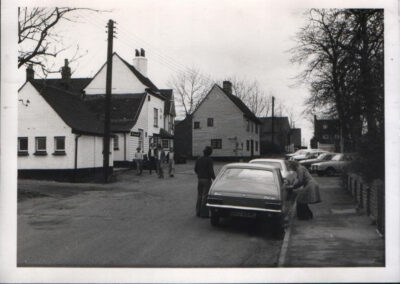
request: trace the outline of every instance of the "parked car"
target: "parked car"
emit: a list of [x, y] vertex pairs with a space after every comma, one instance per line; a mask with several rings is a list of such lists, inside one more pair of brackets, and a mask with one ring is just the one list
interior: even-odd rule
[[266, 217], [277, 225], [278, 231], [283, 232], [284, 217], [288, 214], [290, 205], [290, 195], [287, 190], [286, 185], [278, 168], [254, 163], [232, 163], [224, 166], [220, 171], [210, 189], [208, 197], [207, 204], [210, 210], [210, 218], [211, 224], [215, 226], [220, 223], [220, 218], [229, 216], [240, 217], [255, 218]]
[[329, 161], [314, 163], [311, 167], [312, 172], [315, 172], [320, 176], [326, 175], [329, 176], [335, 175], [337, 173], [342, 173], [344, 170], [354, 158], [354, 155], [350, 154], [342, 153], [341, 154], [337, 154]]
[[334, 156], [338, 153], [331, 153], [329, 152], [325, 153], [319, 154], [317, 158], [308, 159], [300, 161], [299, 163], [306, 168], [311, 171], [311, 168], [312, 164], [322, 162], [331, 160], [333, 156]]
[[307, 149], [303, 150], [299, 150], [302, 151], [298, 153], [298, 154], [290, 156], [289, 159], [290, 160], [300, 161], [308, 159], [312, 159], [318, 157], [318, 155], [323, 154], [321, 153], [325, 153], [328, 151], [317, 149]]
[[296, 173], [293, 171], [289, 169], [288, 161], [281, 159], [265, 159], [259, 158], [261, 159], [254, 159], [248, 162], [250, 163], [254, 163], [261, 164], [274, 167], [279, 168], [281, 172], [283, 178], [287, 180], [289, 185], [292, 185], [294, 182], [296, 177]]

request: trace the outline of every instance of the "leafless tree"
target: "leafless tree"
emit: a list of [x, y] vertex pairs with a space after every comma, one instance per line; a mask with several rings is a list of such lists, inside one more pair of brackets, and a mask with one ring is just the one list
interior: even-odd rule
[[[95, 12], [99, 12], [98, 10], [83, 8], [55, 7], [56, 8], [38, 7], [18, 7], [18, 42], [19, 46], [18, 57], [18, 68], [25, 65], [30, 64], [40, 67], [45, 76], [49, 73], [53, 72], [47, 58], [54, 58], [63, 51], [69, 48], [62, 41], [62, 36], [56, 32], [55, 27], [63, 21], [74, 22], [74, 12], [78, 10], [89, 10]], [[83, 56], [77, 45], [74, 57], [69, 59], [72, 62]]]
[[193, 113], [210, 90], [214, 82], [210, 77], [202, 74], [199, 69], [193, 67], [184, 72], [181, 72], [171, 77], [168, 83], [169, 86], [174, 89], [175, 93], [176, 101], [178, 105], [183, 107], [186, 116], [187, 116]]
[[270, 111], [271, 107], [272, 100], [266, 94], [262, 89], [259, 84], [257, 80], [251, 81], [236, 77], [232, 77], [228, 79], [232, 82], [232, 90], [233, 94], [242, 100], [249, 108], [255, 115], [260, 116]]

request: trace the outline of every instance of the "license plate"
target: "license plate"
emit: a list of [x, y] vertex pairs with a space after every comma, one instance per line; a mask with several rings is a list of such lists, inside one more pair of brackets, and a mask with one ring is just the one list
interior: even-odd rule
[[254, 212], [238, 211], [231, 211], [230, 214], [233, 217], [241, 217], [250, 218], [254, 218], [256, 217], [256, 213]]

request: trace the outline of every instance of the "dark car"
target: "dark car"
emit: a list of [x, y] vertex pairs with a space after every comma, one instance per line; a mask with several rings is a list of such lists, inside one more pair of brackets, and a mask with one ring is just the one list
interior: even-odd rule
[[328, 161], [332, 159], [332, 157], [336, 155], [336, 153], [322, 153], [316, 158], [311, 159], [303, 160], [299, 162], [301, 165], [305, 167], [309, 170], [311, 169], [311, 165], [315, 163], [323, 162], [324, 161]]
[[207, 205], [210, 209], [210, 219], [212, 225], [219, 225], [221, 217], [242, 217], [253, 218], [266, 217], [274, 223], [279, 231], [283, 231], [284, 218], [288, 213], [290, 205], [290, 195], [287, 190], [286, 183], [282, 177], [279, 168], [259, 164], [239, 163], [234, 163], [226, 165], [222, 168], [212, 185], [209, 193]]

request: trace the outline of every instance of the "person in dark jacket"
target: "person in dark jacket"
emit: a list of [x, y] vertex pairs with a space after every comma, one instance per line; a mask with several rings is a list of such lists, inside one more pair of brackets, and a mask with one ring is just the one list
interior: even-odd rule
[[196, 162], [194, 170], [197, 175], [198, 179], [198, 193], [196, 207], [196, 216], [205, 218], [209, 217], [209, 211], [206, 206], [207, 198], [212, 182], [215, 178], [215, 175], [213, 167], [213, 162], [210, 157], [212, 153], [212, 148], [207, 145], [203, 151], [204, 156], [198, 159]]
[[321, 202], [319, 187], [318, 183], [314, 179], [305, 167], [301, 166], [297, 161], [289, 161], [290, 168], [296, 172], [297, 176], [293, 186], [293, 190], [297, 195], [297, 205], [296, 203], [297, 218], [300, 220], [308, 220], [313, 218], [313, 214], [308, 205], [309, 204], [317, 203]]

